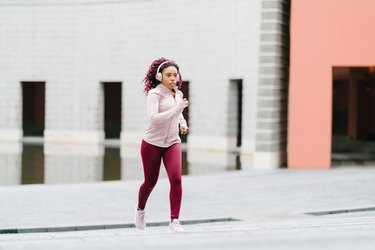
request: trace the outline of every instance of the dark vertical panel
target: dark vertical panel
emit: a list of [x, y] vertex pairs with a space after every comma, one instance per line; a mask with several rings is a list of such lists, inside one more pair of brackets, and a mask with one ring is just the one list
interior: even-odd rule
[[237, 145], [238, 147], [241, 146], [242, 142], [242, 103], [242, 92], [243, 87], [242, 84], [242, 80], [238, 80], [237, 83], [237, 122]]
[[22, 97], [23, 119], [23, 129], [24, 135], [29, 136], [43, 136], [44, 132], [45, 122], [45, 82], [22, 82], [22, 93], [23, 99]]
[[120, 138], [121, 128], [121, 119], [122, 113], [121, 115], [122, 92], [122, 86], [121, 82], [105, 82], [104, 85], [104, 118], [105, 126], [104, 124], [105, 134], [105, 138]]
[[[181, 92], [182, 90], [184, 97], [185, 98], [189, 100], [189, 82], [187, 81], [183, 81]], [[190, 126], [189, 117], [189, 107], [188, 107], [184, 109], [183, 114], [184, 117], [187, 122], [188, 126]], [[180, 134], [181, 141], [185, 143], [187, 142], [188, 135], [182, 135]]]

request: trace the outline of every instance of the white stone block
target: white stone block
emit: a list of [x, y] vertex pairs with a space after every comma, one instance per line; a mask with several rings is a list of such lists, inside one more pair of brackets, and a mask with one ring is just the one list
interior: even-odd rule
[[22, 139], [23, 135], [23, 131], [20, 129], [14, 129], [0, 128], [0, 142], [20, 142]]
[[285, 153], [277, 152], [255, 152], [253, 158], [253, 163], [252, 165], [254, 169], [275, 169], [280, 167], [284, 161], [285, 155]]

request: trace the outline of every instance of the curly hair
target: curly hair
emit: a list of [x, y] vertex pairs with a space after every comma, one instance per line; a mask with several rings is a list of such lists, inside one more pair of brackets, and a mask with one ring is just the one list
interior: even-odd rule
[[160, 69], [159, 72], [161, 72], [166, 68], [170, 66], [174, 66], [176, 68], [179, 75], [179, 80], [177, 83], [178, 89], [181, 89], [182, 85], [182, 78], [179, 70], [179, 66], [173, 61], [167, 59], [163, 57], [153, 61], [146, 74], [145, 78], [143, 79], [144, 87], [144, 91], [146, 95], [148, 94], [149, 90], [153, 89], [154, 88], [161, 83], [161, 82], [156, 79], [155, 77], [157, 72], [156, 72], [160, 64], [164, 63]]

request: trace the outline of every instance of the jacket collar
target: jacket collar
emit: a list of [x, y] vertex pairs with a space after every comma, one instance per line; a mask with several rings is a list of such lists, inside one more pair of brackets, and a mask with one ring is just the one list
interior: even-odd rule
[[[168, 88], [162, 84], [160, 84], [162, 83], [158, 84], [156, 88], [157, 88], [163, 93], [167, 93], [172, 94], [172, 91]], [[177, 87], [175, 87], [176, 93], [177, 91]]]

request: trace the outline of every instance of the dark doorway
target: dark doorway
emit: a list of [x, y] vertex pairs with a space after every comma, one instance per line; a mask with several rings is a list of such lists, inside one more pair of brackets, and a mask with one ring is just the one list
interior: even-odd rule
[[332, 116], [332, 159], [335, 163], [340, 162], [348, 162], [362, 164], [366, 164], [366, 161], [371, 161], [375, 160], [375, 67], [333, 67]]
[[[182, 85], [182, 89], [181, 90], [183, 93], [184, 99], [185, 97], [188, 101], [189, 99], [189, 82], [187, 81], [183, 81]], [[190, 125], [189, 120], [189, 107], [188, 107], [184, 109], [183, 114], [184, 117], [187, 122], [189, 128]], [[180, 134], [181, 141], [184, 143], [186, 143], [188, 139], [188, 135], [182, 135]]]
[[22, 116], [22, 120], [23, 132], [24, 136], [43, 136], [44, 132], [45, 122], [45, 82], [22, 82]]
[[103, 82], [104, 94], [104, 122], [105, 138], [115, 139], [116, 138], [120, 138], [121, 128], [121, 120], [122, 114], [121, 110], [122, 96], [122, 82]]
[[236, 139], [236, 147], [240, 147], [242, 143], [242, 91], [243, 87], [241, 78], [237, 80], [232, 80], [231, 79], [229, 88], [228, 107], [228, 136], [237, 138]]
[[237, 80], [235, 84], [236, 84], [237, 90], [237, 147], [240, 147], [242, 144], [242, 104], [243, 87], [242, 80]]

